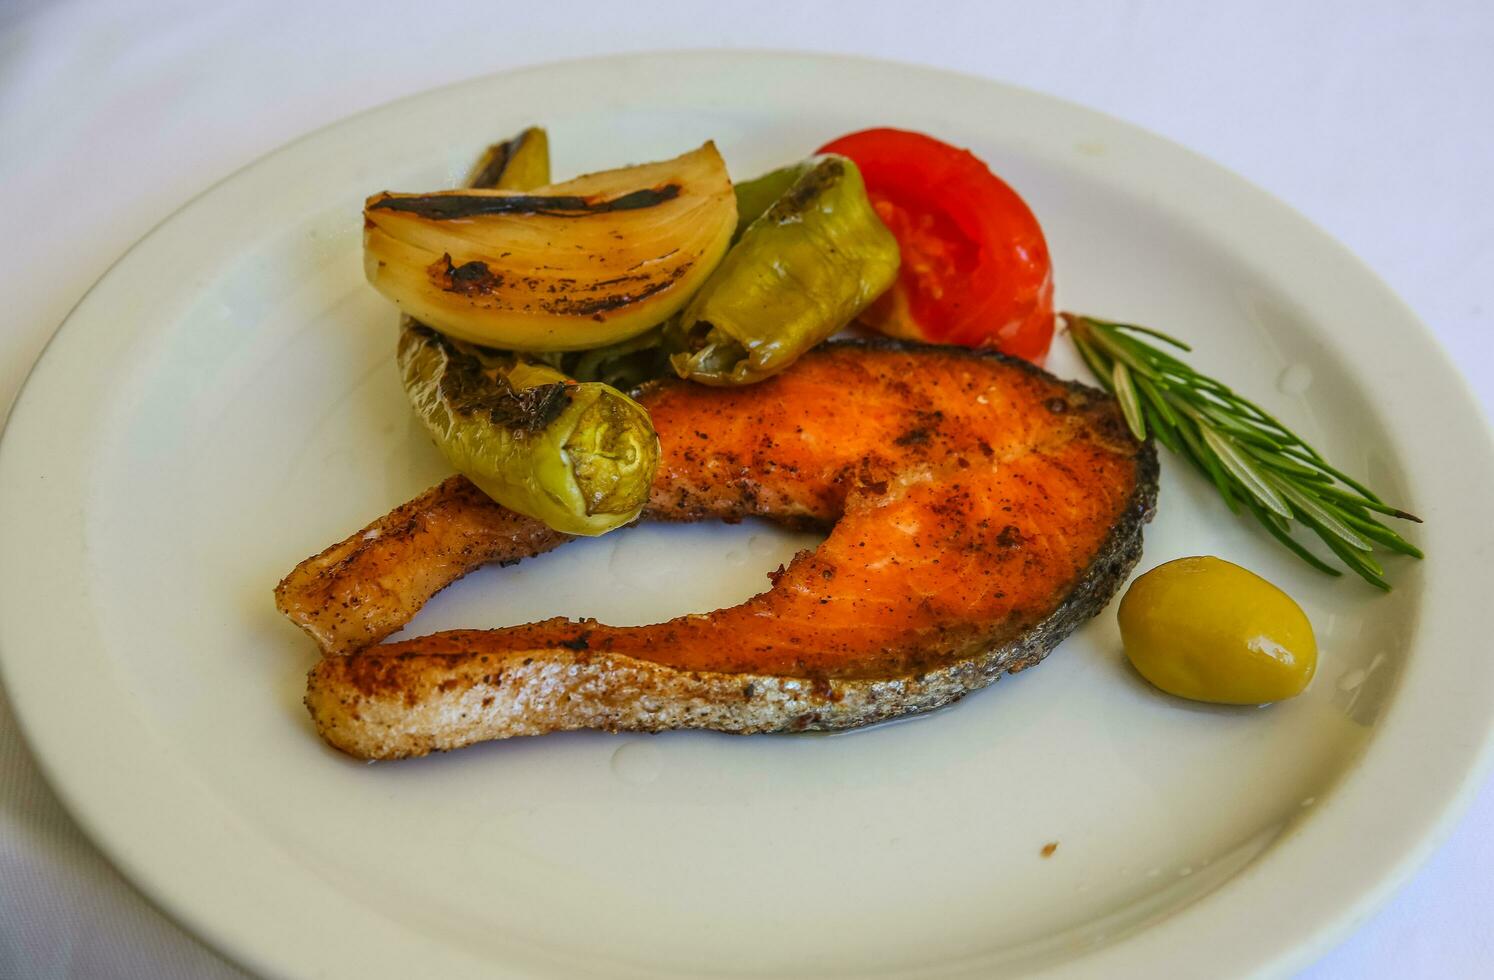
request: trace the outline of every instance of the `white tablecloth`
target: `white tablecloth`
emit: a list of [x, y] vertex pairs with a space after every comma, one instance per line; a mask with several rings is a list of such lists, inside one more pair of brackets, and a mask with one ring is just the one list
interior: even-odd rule
[[[1484, 0], [1411, 6], [1395, 2], [1205, 4], [844, 2], [662, 3], [375, 3], [96, 3], [7, 0], [0, 8], [0, 297], [0, 406], [6, 406], [51, 332], [92, 282], [134, 241], [190, 197], [270, 149], [346, 115], [414, 91], [520, 65], [607, 52], [714, 46], [792, 48], [859, 53], [955, 68], [1064, 96], [1158, 131], [1229, 166], [1292, 204], [1353, 248], [1415, 308], [1462, 367], [1487, 410], [1494, 401], [1494, 343], [1488, 292], [1494, 284], [1494, 216], [1488, 182], [1494, 166], [1494, 8]], [[162, 917], [85, 840], [45, 785], [0, 698], [0, 977], [199, 978], [243, 975]], [[1394, 900], [1305, 975], [1312, 978], [1471, 977], [1494, 973], [1494, 785], [1490, 782], [1452, 835]], [[1395, 398], [1437, 397], [1436, 392], [1396, 392]]]

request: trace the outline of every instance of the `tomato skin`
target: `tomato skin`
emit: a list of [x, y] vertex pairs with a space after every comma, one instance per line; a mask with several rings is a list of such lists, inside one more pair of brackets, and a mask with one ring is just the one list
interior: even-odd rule
[[976, 347], [986, 346], [1039, 363], [1045, 358], [1053, 333], [1053, 280], [1049, 252], [1038, 222], [1021, 197], [971, 153], [917, 132], [879, 127], [842, 136], [819, 150], [849, 156], [859, 167], [874, 207], [898, 240], [903, 256], [897, 283], [860, 318], [867, 325], [889, 335]]

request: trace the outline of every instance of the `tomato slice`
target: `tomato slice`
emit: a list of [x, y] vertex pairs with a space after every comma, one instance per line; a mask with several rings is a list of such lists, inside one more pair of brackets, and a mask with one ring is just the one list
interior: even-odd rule
[[826, 144], [820, 151], [842, 154], [857, 163], [875, 209], [899, 242], [903, 254], [898, 280], [860, 319], [867, 325], [888, 335], [971, 346], [994, 346], [1005, 353], [1042, 363], [1053, 335], [1053, 279], [1048, 249], [1038, 222], [1022, 199], [973, 154], [920, 133], [881, 127], [850, 134]]

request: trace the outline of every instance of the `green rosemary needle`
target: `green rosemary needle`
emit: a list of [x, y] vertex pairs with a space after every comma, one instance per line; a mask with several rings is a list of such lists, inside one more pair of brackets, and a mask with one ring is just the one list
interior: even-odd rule
[[1245, 508], [1282, 544], [1317, 570], [1336, 576], [1342, 572], [1292, 536], [1293, 521], [1313, 531], [1340, 562], [1377, 587], [1389, 591], [1391, 587], [1373, 553], [1376, 547], [1421, 559], [1422, 552], [1376, 518], [1376, 514], [1418, 522], [1420, 518], [1385, 503], [1364, 485], [1348, 477], [1267, 412], [1143, 338], [1155, 338], [1186, 352], [1190, 346], [1156, 330], [1065, 313], [1061, 315], [1073, 344], [1099, 382], [1117, 398], [1131, 432], [1140, 440], [1151, 434], [1168, 449], [1184, 457], [1209, 478], [1233, 513]]

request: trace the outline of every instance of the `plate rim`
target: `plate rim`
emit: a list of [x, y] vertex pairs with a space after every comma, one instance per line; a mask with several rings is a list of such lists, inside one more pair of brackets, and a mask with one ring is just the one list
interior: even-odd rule
[[[1455, 386], [1460, 409], [1471, 409], [1472, 429], [1480, 433], [1486, 462], [1494, 457], [1490, 420], [1441, 341], [1367, 262], [1296, 209], [1224, 165], [1144, 127], [1081, 104], [1003, 80], [911, 62], [855, 55], [795, 50], [689, 48], [633, 52], [550, 61], [469, 77], [372, 106], [315, 128], [267, 151], [191, 196], [127, 248], [80, 297], [47, 340], [20, 385], [0, 427], [0, 528], [23, 471], [12, 461], [28, 399], [35, 399], [60, 337], [129, 263], [182, 219], [249, 174], [302, 147], [401, 106], [530, 74], [561, 74], [660, 58], [770, 62], [775, 60], [848, 65], [881, 72], [917, 74], [946, 83], [978, 86], [1099, 120], [1151, 143], [1247, 191], [1312, 238], [1314, 247], [1333, 252], [1394, 305], [1395, 320], [1416, 331], [1416, 338]], [[49, 723], [39, 719], [34, 695], [26, 706], [16, 698], [19, 655], [13, 653], [15, 616], [0, 617], [0, 677], [23, 739], [45, 780], [99, 851], [167, 917], [226, 957], [251, 969], [293, 973], [299, 964], [265, 956], [249, 936], [237, 936], [206, 913], [189, 908], [186, 897], [170, 895], [166, 874], [132, 859], [130, 843], [119, 838], [92, 796], [98, 791], [64, 768], [55, 741], [46, 746], [37, 736]], [[1273, 974], [1306, 965], [1341, 939], [1400, 887], [1452, 830], [1494, 763], [1494, 719], [1486, 713], [1483, 731], [1468, 750], [1456, 787], [1432, 806], [1418, 809], [1420, 829], [1396, 857], [1384, 862], [1350, 901], [1319, 911], [1317, 924], [1304, 928], [1294, 944], [1264, 952], [1251, 963], [1241, 964], [1243, 975]], [[1283, 844], [1279, 841], [1215, 891], [1198, 897], [1134, 933], [1038, 973], [1068, 976], [1131, 975], [1108, 970], [1137, 965], [1111, 954], [1136, 947], [1136, 939], [1172, 924], [1235, 888], [1240, 877], [1258, 874], [1267, 857]], [[1361, 757], [1340, 774], [1340, 785], [1359, 774], [1375, 745], [1383, 741], [1391, 718], [1385, 718]], [[1387, 716], [1402, 714], [1403, 676], [1387, 706]], [[9, 565], [0, 553], [0, 583], [8, 579]]]

